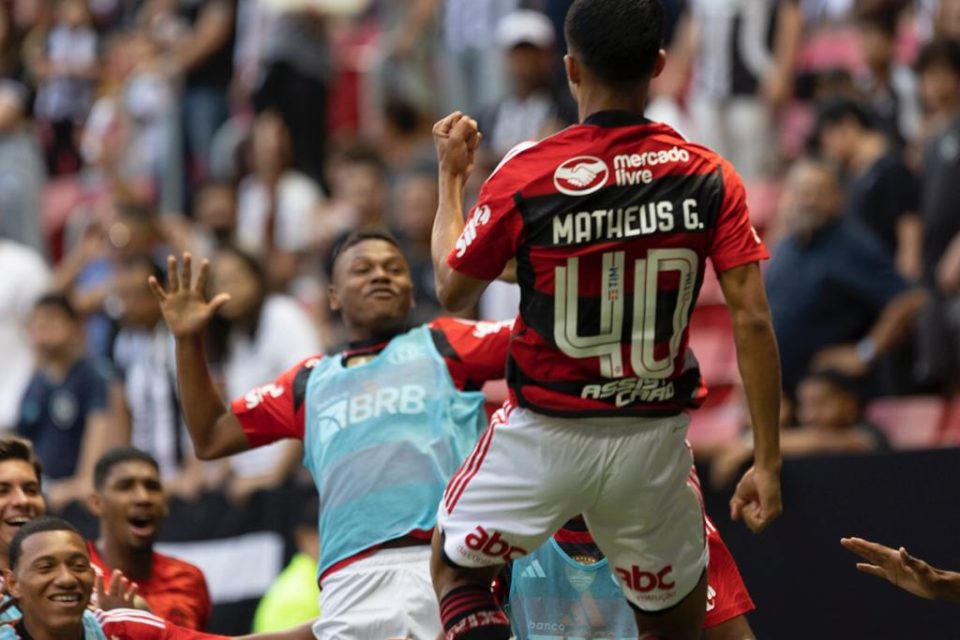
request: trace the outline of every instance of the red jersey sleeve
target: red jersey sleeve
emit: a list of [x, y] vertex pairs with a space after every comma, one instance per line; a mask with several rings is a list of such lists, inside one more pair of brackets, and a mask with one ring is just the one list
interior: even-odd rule
[[304, 439], [305, 411], [304, 402], [307, 380], [312, 369], [321, 357], [315, 356], [304, 360], [288, 370], [271, 383], [254, 389], [231, 403], [231, 411], [239, 419], [251, 447], [255, 448], [283, 439]]
[[157, 616], [147, 612], [134, 609], [116, 609], [109, 611], [96, 610], [95, 614], [106, 637], [121, 640], [227, 640], [228, 636], [215, 635], [185, 628], [168, 622]]
[[750, 612], [756, 608], [748, 592], [732, 555], [712, 523], [707, 520], [707, 536], [709, 553], [707, 610], [703, 628], [711, 628]]
[[504, 378], [507, 354], [514, 321], [498, 322], [470, 321], [451, 318], [439, 318], [428, 325], [432, 333], [434, 342], [445, 361], [451, 376], [458, 390], [479, 390], [486, 381]]
[[769, 258], [769, 253], [750, 221], [746, 198], [746, 192], [741, 179], [729, 163], [722, 160], [721, 166], [724, 194], [718, 219], [716, 230], [710, 251], [710, 257], [717, 273], [747, 264]]
[[510, 152], [483, 185], [477, 203], [470, 212], [463, 230], [447, 260], [450, 267], [463, 274], [480, 280], [491, 281], [498, 277], [516, 252], [523, 226], [522, 218], [517, 205], [520, 189], [532, 176], [524, 180], [522, 171], [513, 159], [532, 144], [524, 143]]

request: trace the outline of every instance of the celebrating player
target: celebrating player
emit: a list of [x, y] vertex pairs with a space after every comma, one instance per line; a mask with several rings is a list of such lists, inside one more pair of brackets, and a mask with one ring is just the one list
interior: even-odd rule
[[368, 638], [407, 637], [433, 640], [441, 632], [439, 614], [429, 575], [429, 543], [444, 485], [475, 444], [484, 422], [482, 386], [485, 381], [502, 377], [510, 325], [444, 319], [408, 330], [405, 323], [412, 304], [412, 282], [407, 261], [390, 235], [370, 231], [351, 234], [334, 253], [330, 297], [332, 308], [340, 312], [352, 343], [347, 351], [333, 356], [308, 358], [274, 381], [233, 402], [229, 408], [221, 401], [208, 370], [202, 347], [202, 334], [214, 311], [228, 300], [222, 293], [208, 302], [205, 293], [208, 268], [205, 262], [195, 284], [191, 280], [191, 258], [185, 255], [182, 274], [171, 256], [169, 288], [150, 282], [177, 343], [178, 376], [184, 412], [198, 456], [210, 460], [285, 438], [303, 439], [307, 463], [320, 495], [319, 534], [322, 541], [319, 563], [322, 616], [314, 628], [318, 638]]
[[[633, 613], [622, 597], [622, 592], [609, 567], [609, 563], [590, 536], [583, 519], [578, 517], [565, 524], [546, 544], [515, 562], [499, 576], [496, 592], [509, 616], [517, 640], [577, 637], [595, 637], [637, 640], [638, 634]], [[710, 556], [708, 590], [704, 634], [705, 640], [752, 640], [754, 636], [745, 615], [755, 608], [733, 558], [712, 522], [707, 518], [706, 528]]]
[[754, 464], [741, 479], [731, 503], [732, 514], [759, 532], [781, 513], [778, 432], [780, 381], [777, 349], [758, 265], [768, 254], [749, 221], [743, 185], [729, 163], [703, 147], [691, 144], [670, 128], [643, 118], [650, 80], [663, 69], [663, 9], [660, 0], [574, 0], [566, 19], [568, 81], [578, 104], [581, 124], [511, 151], [483, 186], [478, 202], [464, 224], [464, 190], [481, 136], [474, 119], [456, 112], [437, 123], [434, 133], [440, 165], [440, 199], [432, 241], [438, 296], [447, 310], [467, 309], [514, 258], [522, 296], [506, 367], [512, 400], [496, 415], [472, 454], [450, 482], [439, 510], [432, 569], [447, 639], [508, 638], [510, 625], [486, 588], [499, 566], [540, 546], [567, 520], [581, 512], [634, 609], [639, 633], [679, 639], [699, 637], [705, 611], [707, 554], [701, 500], [687, 479], [693, 460], [685, 441], [688, 407], [695, 406], [705, 392], [695, 359], [687, 347], [687, 326], [703, 277], [706, 259], [711, 258], [732, 316], [740, 367], [754, 428]]
[[[3, 572], [10, 593], [20, 606], [23, 616], [0, 625], [0, 640], [37, 640], [54, 638], [83, 640], [224, 640], [228, 638], [177, 626], [149, 613], [133, 609], [97, 610], [92, 612], [88, 609], [96, 580], [86, 544], [77, 530], [65, 520], [51, 516], [42, 516], [24, 525], [13, 538], [9, 552], [9, 568]], [[299, 627], [285, 632], [243, 637], [237, 640], [303, 640], [310, 637], [309, 628]]]
[[100, 538], [95, 542], [88, 543], [91, 561], [109, 588], [112, 584], [111, 572], [118, 569], [128, 578], [135, 581], [141, 595], [155, 614], [179, 626], [202, 630], [211, 616], [212, 604], [204, 575], [199, 568], [185, 561], [155, 552], [154, 545], [168, 512], [167, 497], [161, 480], [158, 462], [150, 454], [132, 447], [119, 447], [106, 452], [96, 463], [94, 471], [94, 492], [89, 498], [88, 507], [99, 518]]

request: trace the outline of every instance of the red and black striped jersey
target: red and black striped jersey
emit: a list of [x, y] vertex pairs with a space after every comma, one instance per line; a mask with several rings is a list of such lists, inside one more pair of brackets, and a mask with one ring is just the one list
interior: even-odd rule
[[515, 403], [542, 413], [561, 416], [654, 415], [673, 413], [698, 404], [706, 393], [696, 360], [688, 348], [688, 323], [702, 283], [707, 257], [719, 272], [769, 257], [749, 219], [744, 187], [730, 164], [708, 149], [688, 142], [670, 127], [626, 112], [601, 112], [540, 142], [522, 145], [510, 153], [487, 180], [447, 263], [455, 270], [473, 278], [492, 281], [515, 256], [521, 293], [520, 316], [513, 329], [506, 374]]

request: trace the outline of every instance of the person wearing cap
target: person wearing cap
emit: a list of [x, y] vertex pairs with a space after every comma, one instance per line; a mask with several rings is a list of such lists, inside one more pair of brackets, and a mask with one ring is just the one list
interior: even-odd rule
[[552, 83], [556, 40], [554, 26], [546, 15], [537, 11], [522, 9], [508, 14], [499, 22], [496, 34], [497, 42], [503, 53], [507, 82], [507, 95], [481, 113], [479, 120], [481, 127], [490, 134], [486, 141], [487, 159], [492, 167], [511, 149], [519, 143], [540, 138], [576, 121], [577, 115], [569, 96]]

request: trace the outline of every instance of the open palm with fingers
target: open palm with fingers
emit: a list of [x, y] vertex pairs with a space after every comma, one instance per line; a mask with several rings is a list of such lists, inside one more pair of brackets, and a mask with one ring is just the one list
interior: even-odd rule
[[867, 561], [856, 564], [857, 569], [865, 573], [884, 579], [910, 593], [928, 599], [940, 599], [957, 600], [956, 588], [950, 588], [957, 582], [951, 577], [957, 575], [950, 572], [942, 571], [911, 555], [902, 547], [897, 549], [856, 537], [841, 539], [841, 544], [848, 550]]
[[209, 276], [209, 263], [205, 260], [201, 263], [196, 282], [192, 282], [192, 256], [188, 253], [184, 253], [182, 268], [178, 268], [178, 262], [175, 256], [168, 256], [168, 281], [166, 290], [153, 276], [149, 280], [149, 286], [160, 305], [164, 320], [175, 337], [180, 338], [201, 334], [209, 323], [215, 312], [231, 298], [225, 293], [218, 294], [208, 301], [206, 297], [206, 289]]

